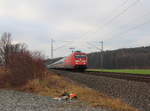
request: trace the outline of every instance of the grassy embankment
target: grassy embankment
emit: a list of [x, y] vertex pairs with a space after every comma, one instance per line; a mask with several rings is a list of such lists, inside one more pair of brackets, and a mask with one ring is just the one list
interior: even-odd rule
[[[80, 84], [74, 82], [69, 79], [58, 75], [52, 72], [45, 71], [44, 73], [46, 73], [43, 75], [47, 75], [44, 77], [46, 78], [41, 80], [37, 78], [38, 79], [29, 80], [26, 84], [19, 86], [12, 86], [8, 81], [4, 84], [3, 82], [3, 89], [13, 89], [21, 91], [29, 92], [39, 94], [39, 95], [55, 97], [60, 95], [65, 91], [75, 93], [78, 95], [80, 101], [82, 101], [92, 106], [96, 107], [101, 106], [99, 107], [110, 108], [116, 111], [138, 111], [137, 109], [125, 103], [119, 99], [112, 98], [107, 96], [103, 94]], [[0, 80], [2, 76], [6, 75], [10, 72], [7, 70], [1, 69], [0, 72]]]
[[93, 71], [106, 72], [111, 72], [120, 73], [124, 73], [137, 74], [145, 74], [150, 75], [150, 69], [87, 69], [87, 71]]

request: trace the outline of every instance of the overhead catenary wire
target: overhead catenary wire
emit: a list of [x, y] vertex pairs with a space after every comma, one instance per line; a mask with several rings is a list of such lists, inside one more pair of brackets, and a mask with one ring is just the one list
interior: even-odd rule
[[[146, 25], [150, 23], [150, 19], [144, 22], [145, 23], [137, 24], [137, 25], [130, 28], [124, 31], [119, 33], [119, 34], [114, 35], [115, 37], [119, 37], [119, 38], [131, 31], [134, 30], [135, 30], [143, 26], [144, 25]], [[86, 43], [91, 46], [97, 48], [95, 49], [100, 49], [98, 47], [94, 45], [89, 42]], [[150, 12], [146, 13], [140, 18], [144, 18], [142, 17], [146, 16], [150, 14]], [[137, 20], [137, 18], [134, 19]]]
[[119, 13], [113, 17], [111, 17], [113, 18], [109, 20], [109, 21], [104, 24], [104, 26], [108, 25], [113, 21], [125, 13], [131, 8], [137, 4], [137, 3], [141, 1], [139, 0], [135, 0], [133, 3]]
[[[129, 25], [135, 21], [140, 20], [138, 19], [143, 19], [143, 18], [148, 16], [149, 14], [150, 16], [150, 11], [145, 13], [140, 17], [137, 17], [132, 20], [132, 21], [125, 25]], [[106, 33], [100, 36], [106, 36], [113, 33], [111, 33], [110, 31], [110, 33]], [[132, 28], [133, 27], [129, 28], [132, 29]], [[132, 26], [135, 27], [137, 26]], [[128, 30], [129, 30], [129, 29], [128, 28]], [[125, 30], [125, 32], [126, 32], [126, 31]]]
[[[127, 7], [122, 11], [116, 15], [111, 18], [110, 20], [105, 23], [104, 23], [103, 27], [97, 27], [99, 28], [95, 31], [94, 32], [88, 31], [83, 34], [82, 34], [80, 39], [85, 39], [86, 36], [87, 38], [87, 34], [91, 32], [91, 33], [95, 33], [99, 31], [101, 29], [102, 29], [111, 23], [116, 19], [120, 17], [121, 15], [125, 14], [128, 10], [134, 6], [139, 2], [141, 1], [139, 0], [135, 0], [134, 2]], [[124, 2], [125, 4], [129, 1], [128, 0]], [[122, 3], [122, 5], [123, 5], [123, 4]]]
[[[124, 1], [123, 1], [121, 5], [120, 5], [116, 8], [111, 11], [110, 13], [113, 13], [117, 11], [115, 10], [119, 10], [117, 9], [124, 7], [129, 1], [130, 0], [126, 0]], [[112, 15], [107, 15], [109, 16], [105, 17], [104, 21], [105, 20], [109, 18], [111, 18]], [[85, 32], [82, 36], [85, 34], [90, 32], [91, 31], [86, 31], [88, 32]], [[105, 24], [109, 22], [111, 20], [108, 20], [108, 22], [107, 20]]]
[[150, 23], [150, 20], [149, 20], [145, 22], [137, 25], [129, 29], [127, 29], [127, 30], [116, 35], [114, 35], [120, 37], [123, 36], [124, 34], [128, 34], [127, 33], [140, 27], [149, 23]]
[[[123, 14], [130, 8], [132, 8], [130, 7], [134, 5], [139, 1], [141, 0], [137, 0], [134, 2], [125, 9], [120, 13], [115, 16], [110, 20], [105, 23], [105, 28], [106, 26], [107, 25], [117, 18]], [[124, 6], [124, 5], [128, 3], [129, 0], [125, 0], [119, 7], [119, 8]], [[82, 35], [81, 34], [81, 38], [80, 39], [86, 36], [90, 31], [88, 31]], [[91, 33], [97, 33], [95, 32], [100, 31], [98, 30], [94, 32]], [[114, 9], [114, 12], [116, 9], [118, 8]], [[99, 29], [102, 28], [101, 26]], [[73, 41], [72, 43], [74, 43]], [[58, 47], [57, 49], [59, 49]], [[60, 48], [61, 48], [61, 47], [60, 46]]]
[[116, 19], [123, 15], [124, 14], [131, 8], [137, 4], [140, 0], [137, 0], [135, 1], [130, 5], [118, 14], [114, 16], [108, 21], [105, 23], [103, 27], [98, 28], [98, 30], [97, 30], [94, 32], [91, 33], [95, 33], [99, 31], [99, 29], [103, 29], [105, 27], [110, 24]]
[[53, 50], [55, 51], [62, 48], [66, 47], [70, 42], [68, 43], [66, 43], [60, 46], [59, 46]]
[[[115, 12], [118, 8], [124, 7], [129, 1], [130, 0], [126, 0], [124, 1], [116, 8], [111, 11], [111, 13]], [[88, 31], [83, 34], [79, 36], [81, 37], [86, 35], [86, 34], [91, 32], [92, 31]], [[106, 17], [106, 19], [110, 17], [110, 15]]]
[[100, 48], [94, 45], [89, 42], [86, 42], [88, 45], [93, 47], [99, 50], [100, 50]]
[[[110, 20], [106, 22], [104, 26], [102, 27], [98, 27], [100, 28], [94, 32], [91, 33], [95, 33], [99, 31], [99, 29], [103, 28], [102, 29], [111, 23], [118, 18], [124, 14], [131, 8], [137, 4], [137, 3], [141, 1], [139, 0], [135, 0], [135, 1], [123, 10], [119, 13], [111, 18]], [[91, 31], [89, 31], [85, 33], [84, 32], [83, 37], [86, 37], [86, 33], [87, 34]], [[122, 3], [127, 3], [129, 1], [130, 0], [127, 0]], [[137, 29], [136, 28], [136, 25], [135, 28], [131, 29], [133, 28], [130, 28], [128, 31], [127, 29], [127, 33], [130, 29], [134, 30], [132, 29]], [[62, 45], [62, 46], [58, 47], [58, 49], [62, 47], [63, 46], [64, 46], [66, 45]], [[141, 25], [140, 26], [138, 25], [137, 27], [140, 27]], [[122, 5], [123, 5], [124, 4], [122, 4]], [[143, 25], [144, 25], [144, 24], [143, 23]], [[126, 31], [125, 30], [125, 32], [126, 32]], [[81, 35], [81, 37], [82, 37], [82, 36]], [[73, 44], [73, 41], [72, 42]]]
[[[150, 19], [144, 22], [145, 23], [137, 24], [137, 25], [130, 28], [124, 31], [119, 33], [119, 34], [114, 35], [115, 37], [119, 37], [119, 38], [131, 31], [135, 30], [143, 26], [144, 25], [146, 25], [150, 23]], [[99, 48], [89, 42], [86, 43], [91, 46], [97, 48], [95, 49], [99, 49]], [[145, 15], [145, 16], [149, 14], [150, 12], [143, 15]]]
[[[56, 42], [56, 40], [52, 39], [51, 40], [51, 59], [53, 59], [54, 53], [54, 51], [56, 51], [67, 46], [69, 42], [70, 43], [72, 41], [63, 41], [63, 42], [67, 42], [65, 44], [61, 45], [54, 49], [54, 42]], [[58, 40], [57, 39], [57, 41], [58, 41]], [[61, 42], [62, 42], [62, 41], [61, 41]]]
[[[108, 22], [107, 22], [106, 26], [107, 25], [110, 23], [116, 18], [120, 16], [126, 12], [127, 11], [129, 11], [127, 10], [137, 4], [140, 0], [137, 0], [134, 2], [129, 6], [125, 9], [119, 14], [117, 16], [113, 16], [115, 17]], [[122, 33], [118, 34], [118, 36], [122, 34], [124, 34], [139, 27], [146, 24], [147, 22], [140, 24], [133, 27], [129, 29]], [[87, 43], [91, 46], [93, 46], [97, 48], [95, 49], [99, 49], [99, 48], [93, 45], [89, 43]], [[146, 15], [150, 13], [145, 13], [147, 14], [143, 14]], [[149, 22], [149, 21], [148, 20], [148, 22]]]
[[[130, 0], [126, 0], [124, 1], [119, 5], [117, 5], [119, 6], [113, 9], [113, 10], [109, 12], [111, 14], [112, 12], [112, 16], [114, 12], [118, 11], [118, 9], [124, 7], [129, 1]], [[109, 14], [106, 18], [105, 16], [106, 19], [110, 17], [110, 16]]]

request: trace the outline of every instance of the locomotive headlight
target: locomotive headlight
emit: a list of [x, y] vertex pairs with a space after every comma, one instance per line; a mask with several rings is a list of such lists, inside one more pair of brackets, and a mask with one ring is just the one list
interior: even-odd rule
[[78, 60], [74, 61], [77, 62], [81, 62]]

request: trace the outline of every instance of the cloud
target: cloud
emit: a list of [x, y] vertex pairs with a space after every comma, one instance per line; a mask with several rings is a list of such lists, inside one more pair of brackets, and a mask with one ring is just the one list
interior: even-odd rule
[[[54, 52], [55, 57], [60, 56], [64, 56], [70, 53], [69, 47], [76, 47], [76, 49], [80, 49], [86, 52], [97, 51], [97, 49], [88, 45], [87, 42], [91, 42], [95, 44], [93, 45], [99, 46], [99, 44], [93, 42], [95, 41], [97, 42], [103, 40], [104, 42], [105, 49], [114, 49], [118, 48], [145, 45], [149, 45], [150, 39], [148, 39], [150, 34], [149, 30], [150, 24], [148, 23], [142, 26], [141, 26], [134, 30], [130, 30], [137, 25], [145, 22], [146, 21], [150, 20], [150, 6], [149, 8], [150, 1], [142, 0], [136, 4], [131, 6], [136, 0], [84, 0], [23, 0], [0, 0], [0, 34], [6, 31], [11, 32], [15, 41], [24, 42], [28, 44], [30, 49], [35, 50], [39, 50], [43, 51], [46, 55], [50, 56], [50, 40], [51, 38], [55, 39], [54, 47], [56, 48], [60, 46], [66, 42], [56, 42], [59, 41], [63, 41], [72, 40], [71, 44], [66, 44], [66, 46], [59, 49]], [[129, 8], [127, 7], [132, 6]], [[127, 10], [124, 12], [122, 11]], [[129, 30], [128, 32], [125, 31]]]

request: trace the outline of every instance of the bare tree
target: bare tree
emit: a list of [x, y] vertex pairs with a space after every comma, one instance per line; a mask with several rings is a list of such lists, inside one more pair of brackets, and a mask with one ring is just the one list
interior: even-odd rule
[[11, 34], [6, 32], [2, 34], [0, 41], [0, 64], [2, 64], [6, 66], [8, 63], [8, 59], [9, 55], [13, 53], [22, 52], [26, 51], [26, 46], [27, 48], [26, 44], [19, 44], [21, 43], [16, 44], [12, 44], [12, 41]]
[[14, 44], [10, 45], [9, 50], [9, 55], [11, 53], [15, 53], [22, 52], [22, 53], [28, 50], [25, 49], [27, 49], [27, 45], [22, 43], [16, 43], [18, 44]]
[[8, 58], [8, 55], [10, 51], [11, 41], [11, 34], [6, 32], [2, 34], [0, 41], [0, 60], [2, 63], [2, 64], [6, 65], [8, 61], [7, 62]]

